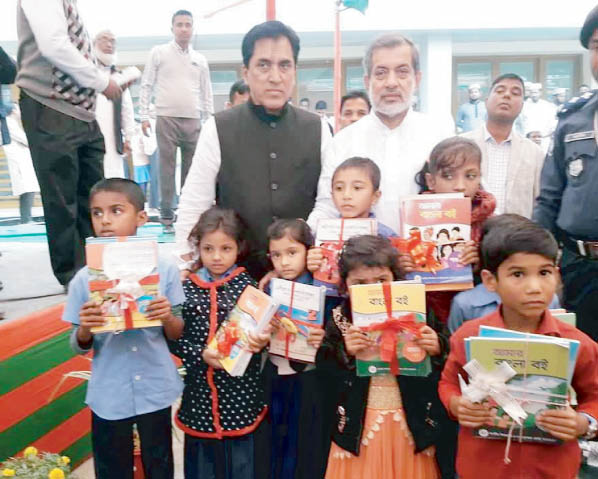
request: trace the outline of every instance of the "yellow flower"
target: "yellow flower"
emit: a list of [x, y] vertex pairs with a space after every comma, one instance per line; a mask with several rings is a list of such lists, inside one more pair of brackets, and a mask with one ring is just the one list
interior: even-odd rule
[[5, 477], [14, 477], [15, 475], [16, 474], [14, 469], [4, 469], [2, 473], [2, 476]]
[[25, 449], [24, 454], [25, 457], [30, 456], [37, 456], [38, 452], [38, 451], [35, 447], [31, 446], [30, 446]]
[[61, 458], [64, 464], [66, 465], [70, 464], [71, 461], [69, 457], [67, 456], [62, 456]]
[[61, 469], [55, 468], [53, 469], [52, 469], [48, 475], [48, 479], [65, 479], [65, 475], [63, 471]]

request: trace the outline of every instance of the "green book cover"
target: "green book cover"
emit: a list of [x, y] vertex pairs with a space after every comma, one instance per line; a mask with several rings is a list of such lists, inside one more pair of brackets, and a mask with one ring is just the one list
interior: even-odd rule
[[[466, 338], [468, 359], [475, 359], [490, 373], [502, 362], [507, 362], [517, 373], [508, 383], [510, 393], [520, 404], [528, 415], [523, 423], [523, 427], [516, 426], [513, 431], [513, 440], [518, 441], [554, 444], [562, 442], [536, 425], [535, 416], [544, 410], [567, 406], [568, 375], [569, 369], [569, 344], [552, 340], [549, 336], [544, 339], [507, 339], [478, 337]], [[496, 417], [488, 425], [474, 430], [474, 436], [492, 439], [506, 439], [513, 420], [493, 400], [488, 399]]]
[[[353, 324], [364, 329], [369, 329], [367, 335], [375, 342], [373, 346], [359, 353], [356, 357], [356, 370], [358, 376], [371, 376], [391, 373], [391, 366], [390, 362], [383, 361], [380, 356], [380, 346], [382, 342], [383, 330], [371, 330], [372, 326], [376, 327], [384, 324], [388, 319], [383, 283], [382, 284], [358, 285], [349, 287], [352, 307]], [[411, 319], [418, 323], [426, 323], [425, 292], [425, 285], [420, 283], [400, 282], [394, 282], [387, 285], [392, 301], [392, 318], [399, 319]], [[409, 376], [427, 376], [431, 371], [431, 363], [428, 355], [414, 343], [415, 335], [408, 331], [401, 331], [396, 333], [396, 355], [398, 360], [399, 374]]]

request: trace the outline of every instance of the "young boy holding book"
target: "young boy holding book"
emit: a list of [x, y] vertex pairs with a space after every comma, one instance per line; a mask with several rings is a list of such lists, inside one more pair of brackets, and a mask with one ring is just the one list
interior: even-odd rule
[[[506, 477], [572, 479], [576, 477], [580, 464], [580, 452], [576, 438], [595, 436], [597, 431], [598, 403], [598, 345], [582, 332], [553, 318], [548, 309], [558, 284], [558, 270], [556, 266], [558, 246], [551, 234], [530, 220], [492, 229], [484, 238], [482, 244], [482, 279], [486, 287], [499, 295], [502, 303], [498, 310], [484, 317], [466, 322], [451, 338], [450, 354], [444, 368], [439, 386], [440, 397], [449, 413], [460, 422], [457, 462], [457, 471], [461, 479], [482, 477], [489, 479]], [[513, 432], [512, 443], [474, 437], [472, 429], [480, 427], [492, 418], [491, 409], [484, 403], [473, 403], [461, 396], [458, 375], [468, 378], [463, 368], [466, 361], [464, 338], [476, 336], [482, 325], [576, 340], [580, 342], [579, 352], [572, 383], [577, 394], [578, 406], [576, 411], [569, 406], [561, 409], [546, 409], [536, 416], [536, 425], [563, 442], [556, 445], [517, 441], [517, 427]]]
[[[100, 305], [90, 300], [88, 267], [82, 268], [71, 281], [63, 320], [72, 323], [71, 346], [76, 353], [85, 354], [93, 349], [92, 375], [88, 385], [86, 401], [92, 411], [92, 443], [96, 477], [100, 479], [130, 478], [133, 474], [133, 425], [136, 424], [141, 439], [141, 455], [146, 478], [170, 479], [174, 478], [171, 423], [171, 405], [182, 392], [183, 385], [169, 352], [166, 339], [177, 339], [184, 329], [180, 310], [185, 299], [176, 264], [158, 259], [159, 295], [151, 301], [146, 310], [147, 319], [162, 322], [162, 327], [127, 330], [117, 334], [111, 332], [94, 334], [91, 329], [105, 324]], [[112, 177], [96, 183], [90, 191], [90, 211], [95, 235], [100, 237], [133, 236], [147, 220], [144, 204], [145, 198], [139, 186], [133, 181]]]
[[[340, 218], [349, 219], [364, 218], [373, 218], [372, 209], [381, 197], [380, 187], [381, 175], [379, 167], [370, 158], [352, 157], [341, 163], [334, 172], [332, 179], [332, 199]], [[324, 259], [321, 249], [316, 247], [308, 250], [307, 263], [308, 270], [313, 273], [319, 270]], [[387, 226], [378, 222], [377, 229], [379, 235], [389, 238], [397, 236], [396, 232]]]

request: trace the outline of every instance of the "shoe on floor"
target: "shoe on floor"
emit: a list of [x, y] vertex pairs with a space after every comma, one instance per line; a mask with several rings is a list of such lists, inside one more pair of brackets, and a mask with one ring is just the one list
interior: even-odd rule
[[175, 229], [173, 225], [164, 225], [163, 228], [162, 233], [165, 234], [175, 234]]

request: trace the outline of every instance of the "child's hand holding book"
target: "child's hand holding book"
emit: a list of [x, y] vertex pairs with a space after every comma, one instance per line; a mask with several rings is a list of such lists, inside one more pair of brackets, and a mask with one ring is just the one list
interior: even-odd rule
[[432, 356], [436, 356], [440, 354], [440, 346], [437, 333], [430, 326], [426, 325], [420, 329], [420, 335], [415, 339], [415, 343], [425, 351], [428, 355]]
[[267, 327], [260, 333], [250, 332], [247, 334], [247, 338], [248, 348], [252, 353], [257, 353], [261, 351], [269, 342], [272, 331], [272, 325], [269, 323]]
[[106, 320], [102, 313], [100, 305], [93, 301], [89, 301], [84, 303], [80, 311], [79, 316], [80, 324], [77, 333], [77, 338], [81, 347], [86, 346], [91, 342], [93, 335], [90, 329], [97, 327], [105, 326]]
[[356, 326], [352, 325], [348, 330], [344, 337], [345, 347], [346, 351], [348, 355], [354, 356], [358, 353], [367, 348], [373, 346], [373, 342], [368, 336], [368, 334]]
[[224, 369], [220, 361], [224, 357], [219, 351], [211, 349], [206, 347], [202, 353], [202, 358], [204, 362], [215, 369]]
[[587, 431], [589, 424], [588, 419], [583, 415], [578, 413], [569, 406], [563, 409], [546, 409], [536, 416], [536, 424], [541, 428], [547, 431], [553, 436], [564, 441], [572, 440], [584, 435]]
[[456, 417], [461, 426], [473, 428], [477, 428], [482, 426], [493, 420], [493, 414], [491, 409], [487, 403], [474, 403], [470, 401], [462, 396], [452, 396], [450, 404], [451, 414]]
[[479, 251], [477, 243], [471, 240], [464, 243], [459, 260], [462, 265], [474, 265], [479, 263]]
[[324, 329], [320, 328], [309, 328], [309, 333], [307, 339], [307, 343], [314, 348], [317, 349], [319, 348], [324, 338], [325, 334]]
[[322, 248], [315, 247], [309, 249], [307, 253], [306, 264], [308, 271], [312, 274], [320, 269], [322, 264], [323, 259]]

